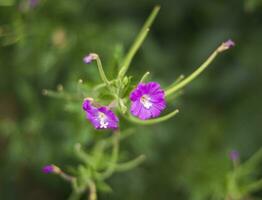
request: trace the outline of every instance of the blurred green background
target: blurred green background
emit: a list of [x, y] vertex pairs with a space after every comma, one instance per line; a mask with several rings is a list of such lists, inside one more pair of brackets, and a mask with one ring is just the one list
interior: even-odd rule
[[[133, 156], [143, 153], [148, 158], [141, 166], [129, 172], [115, 175], [108, 181], [115, 192], [107, 194], [99, 194], [99, 199], [132, 200], [161, 200], [170, 199], [189, 200], [219, 199], [224, 190], [226, 173], [232, 168], [227, 152], [235, 148], [241, 153], [241, 160], [245, 160], [262, 146], [262, 94], [261, 90], [262, 80], [262, 2], [258, 0], [165, 0], [161, 1], [147, 0], [115, 0], [111, 1], [101, 0], [40, 0], [34, 5], [29, 1], [0, 0], [0, 182], [0, 199], [6, 200], [21, 199], [31, 200], [35, 199], [42, 200], [66, 199], [70, 192], [70, 186], [55, 176], [41, 174], [41, 166], [50, 163], [54, 163], [65, 168], [74, 163], [73, 147], [76, 142], [84, 144], [92, 139], [94, 132], [86, 121], [79, 104], [79, 115], [66, 110], [64, 100], [54, 99], [42, 95], [42, 88], [56, 89], [57, 85], [62, 84], [66, 90], [75, 90], [74, 85], [80, 78], [89, 83], [97, 83], [99, 79], [96, 67], [82, 64], [82, 57], [89, 52], [99, 53], [107, 72], [111, 71], [110, 66], [114, 65], [115, 59], [122, 47], [127, 50], [154, 5], [161, 4], [161, 9], [148, 37], [131, 66], [129, 73], [137, 79], [148, 70], [152, 73], [152, 80], [158, 81], [164, 86], [168, 86], [181, 74], [187, 75], [203, 62], [207, 57], [221, 42], [231, 38], [236, 42], [236, 47], [220, 55], [208, 70], [183, 91], [185, 92], [168, 107], [180, 108], [180, 114], [167, 122], [149, 127], [138, 127], [138, 132], [123, 143], [121, 147], [124, 153]], [[254, 196], [261, 196], [258, 191]]]

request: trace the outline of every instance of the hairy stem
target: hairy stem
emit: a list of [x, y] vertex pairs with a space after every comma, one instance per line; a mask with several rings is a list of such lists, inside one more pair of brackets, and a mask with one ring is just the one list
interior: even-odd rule
[[170, 88], [165, 91], [165, 96], [168, 96], [172, 94], [186, 86], [188, 84], [204, 71], [212, 62], [221, 51], [221, 46], [219, 46], [208, 58], [201, 66], [196, 69], [193, 73], [183, 80], [179, 82], [172, 87]]
[[97, 195], [96, 186], [94, 182], [92, 181], [90, 181], [88, 185], [89, 185], [89, 189], [88, 200], [97, 200]]
[[124, 77], [125, 73], [126, 73], [133, 58], [140, 47], [145, 39], [149, 31], [149, 29], [157, 15], [159, 11], [160, 7], [161, 6], [155, 6], [153, 10], [150, 15], [147, 19], [132, 45], [125, 58], [124, 59], [123, 63], [121, 64], [121, 68], [119, 72], [119, 78], [120, 78]]
[[132, 116], [132, 115], [125, 116], [126, 118], [127, 119], [132, 122], [143, 125], [150, 125], [162, 122], [167, 120], [173, 117], [180, 112], [179, 111], [178, 109], [177, 109], [172, 112], [168, 114], [161, 117], [156, 118], [152, 119], [145, 120], [141, 120], [137, 118]]
[[95, 57], [97, 64], [100, 76], [103, 82], [108, 86], [110, 85], [110, 82], [107, 78], [103, 69], [103, 67], [100, 59], [98, 55], [96, 53], [96, 57]]
[[111, 176], [114, 172], [116, 167], [117, 159], [118, 161], [119, 147], [119, 142], [120, 132], [118, 129], [114, 134], [113, 147], [112, 151], [111, 160], [107, 169], [101, 176], [100, 178], [104, 180], [105, 179], [106, 179]]

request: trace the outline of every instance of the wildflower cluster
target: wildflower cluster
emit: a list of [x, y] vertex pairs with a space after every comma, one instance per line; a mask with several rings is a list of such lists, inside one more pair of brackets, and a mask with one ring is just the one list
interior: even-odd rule
[[[145, 83], [141, 81], [130, 93], [129, 98], [131, 102], [130, 113], [141, 120], [146, 120], [158, 117], [161, 113], [166, 107], [166, 96], [172, 94], [176, 92], [189, 83], [205, 69], [215, 57], [219, 53], [231, 48], [236, 44], [231, 40], [222, 43], [217, 49], [209, 58], [206, 62], [187, 78], [171, 87], [167, 90], [162, 89], [159, 83], [155, 82], [151, 82]], [[110, 106], [102, 106], [98, 103], [93, 100], [94, 99], [89, 97], [84, 100], [83, 105], [83, 109], [86, 113], [86, 117], [93, 125], [97, 129], [114, 129], [118, 128], [118, 124], [119, 120], [112, 110], [110, 110]], [[101, 62], [98, 55], [93, 53], [91, 53], [83, 58], [84, 63], [89, 64], [96, 59], [101, 78], [104, 82], [105, 86], [107, 86], [109, 90], [113, 92], [112, 96], [116, 97], [114, 101], [118, 101], [120, 109], [127, 106], [122, 104], [126, 97], [122, 97], [118, 95], [120, 93], [114, 93], [115, 90], [121, 91], [127, 89], [122, 87], [116, 88], [110, 83], [115, 82], [119, 82], [121, 86], [124, 80], [128, 80], [130, 78], [126, 76], [122, 79], [123, 73], [119, 72], [122, 76], [118, 76], [114, 81], [108, 81], [103, 69]], [[123, 67], [126, 71], [127, 66], [125, 64]], [[125, 115], [125, 109], [123, 113]], [[159, 120], [155, 120], [156, 123]], [[146, 77], [148, 74], [146, 72]], [[175, 113], [177, 113], [177, 109]]]
[[[118, 73], [114, 79], [109, 80], [104, 70], [102, 63], [98, 54], [91, 53], [83, 58], [84, 64], [89, 64], [96, 62], [102, 83], [91, 89], [90, 95], [85, 96], [81, 99], [82, 103], [82, 107], [87, 119], [93, 126], [96, 129], [102, 130], [107, 129], [113, 131], [112, 138], [108, 139], [104, 142], [95, 145], [94, 150], [91, 155], [84, 152], [79, 144], [76, 145], [76, 150], [77, 156], [86, 164], [78, 168], [78, 172], [76, 176], [67, 175], [54, 165], [46, 166], [43, 170], [47, 173], [53, 173], [61, 175], [71, 182], [75, 194], [80, 195], [87, 190], [89, 190], [89, 196], [90, 200], [96, 200], [96, 185], [105, 184], [104, 180], [110, 177], [114, 172], [119, 170], [123, 171], [133, 168], [142, 162], [144, 158], [143, 155], [133, 160], [123, 163], [118, 163], [119, 146], [120, 136], [120, 122], [124, 120], [143, 125], [148, 125], [162, 122], [171, 118], [178, 113], [178, 109], [170, 112], [165, 115], [161, 115], [163, 111], [168, 108], [169, 97], [176, 93], [187, 85], [205, 70], [218, 54], [234, 46], [234, 42], [230, 40], [222, 43], [197, 70], [187, 77], [180, 78], [176, 82], [165, 89], [158, 83], [154, 81], [146, 82], [149, 72], [145, 73], [138, 83], [131, 83], [131, 77], [126, 75], [133, 58], [147, 36], [150, 27], [158, 13], [160, 7], [156, 6], [142, 28], [134, 43], [120, 64]], [[108, 156], [104, 156], [106, 148], [112, 148], [112, 153], [108, 162]], [[107, 93], [110, 97], [106, 99], [99, 98], [99, 94]], [[43, 93], [55, 96], [58, 94], [45, 90]], [[102, 157], [103, 162], [96, 157]]]

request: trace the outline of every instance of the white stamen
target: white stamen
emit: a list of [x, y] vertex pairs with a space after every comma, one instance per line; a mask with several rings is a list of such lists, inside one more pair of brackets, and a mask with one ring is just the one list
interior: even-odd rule
[[100, 128], [105, 128], [105, 130], [108, 126], [109, 124], [110, 123], [106, 122], [106, 117], [104, 113], [100, 112], [98, 117], [100, 121]]
[[143, 95], [140, 100], [140, 101], [142, 104], [146, 109], [150, 109], [152, 107], [152, 103], [150, 102], [151, 98], [149, 96], [145, 95]]
[[104, 122], [102, 119], [100, 122], [100, 128], [105, 128], [105, 130], [108, 126], [108, 122]]

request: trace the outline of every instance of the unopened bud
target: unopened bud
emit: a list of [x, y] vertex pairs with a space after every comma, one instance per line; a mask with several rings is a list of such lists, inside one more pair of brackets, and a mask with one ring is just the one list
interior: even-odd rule
[[218, 47], [218, 52], [222, 52], [231, 48], [235, 46], [234, 40], [233, 42], [231, 39], [228, 40], [222, 43], [220, 47]]
[[230, 150], [229, 156], [232, 161], [236, 161], [239, 160], [239, 152], [236, 150], [232, 150], [231, 152]]
[[47, 165], [42, 168], [42, 172], [47, 174], [52, 173], [56, 174], [60, 174], [61, 172], [60, 168], [54, 165]]
[[86, 64], [90, 64], [93, 60], [96, 60], [98, 56], [96, 55], [98, 54], [91, 53], [87, 55], [83, 58], [83, 62]]

